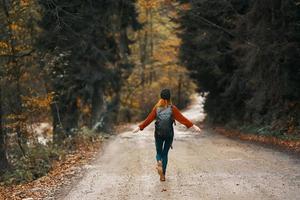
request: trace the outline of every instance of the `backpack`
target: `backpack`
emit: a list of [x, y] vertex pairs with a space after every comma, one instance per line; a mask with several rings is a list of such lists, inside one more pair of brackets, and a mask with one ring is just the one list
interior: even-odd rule
[[168, 106], [167, 108], [163, 108], [159, 107], [156, 109], [156, 113], [155, 132], [155, 136], [163, 137], [164, 138], [169, 137], [173, 137], [174, 133], [173, 127], [174, 119], [173, 120], [172, 106]]

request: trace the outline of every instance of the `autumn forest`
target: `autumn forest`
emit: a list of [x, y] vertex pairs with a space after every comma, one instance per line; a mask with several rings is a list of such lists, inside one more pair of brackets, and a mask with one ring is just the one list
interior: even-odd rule
[[296, 144], [295, 149], [300, 149], [300, 23], [300, 0], [294, 0], [100, 0], [2, 0], [0, 6], [0, 185], [16, 185], [30, 182], [46, 175], [57, 168], [72, 155], [79, 160], [78, 153], [96, 151], [104, 138], [114, 134], [127, 125], [144, 119], [157, 101], [161, 89], [168, 88], [172, 91], [172, 102], [180, 109], [185, 109], [192, 101], [195, 94], [205, 96], [204, 109], [207, 115], [203, 125], [213, 127], [221, 127], [227, 130], [235, 130], [264, 137], [270, 137]]

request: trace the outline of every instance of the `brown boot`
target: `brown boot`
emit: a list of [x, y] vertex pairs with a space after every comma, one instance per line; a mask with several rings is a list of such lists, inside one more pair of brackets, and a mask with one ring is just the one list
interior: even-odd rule
[[165, 181], [165, 177], [164, 173], [161, 177], [160, 175], [160, 181]]
[[156, 166], [157, 170], [157, 171], [160, 176], [160, 177], [161, 182], [164, 178], [165, 180], [163, 172], [162, 163], [163, 162], [159, 161], [157, 163], [157, 168]]

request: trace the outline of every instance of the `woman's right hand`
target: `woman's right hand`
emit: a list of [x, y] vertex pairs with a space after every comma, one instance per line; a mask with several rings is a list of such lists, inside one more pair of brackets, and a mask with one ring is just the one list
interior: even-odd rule
[[140, 131], [140, 128], [138, 127], [134, 129], [133, 132], [134, 133], [136, 133]]
[[201, 129], [197, 126], [195, 124], [191, 127], [197, 132], [201, 132]]

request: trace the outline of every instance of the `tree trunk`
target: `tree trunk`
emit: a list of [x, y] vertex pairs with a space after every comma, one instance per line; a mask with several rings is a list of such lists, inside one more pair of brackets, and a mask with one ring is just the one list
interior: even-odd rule
[[153, 60], [154, 52], [154, 38], [153, 23], [153, 12], [151, 8], [150, 9], [150, 21], [149, 19], [150, 23], [149, 21], [150, 25], [150, 55]]
[[[64, 131], [61, 119], [61, 115], [59, 107], [59, 97], [56, 95], [54, 95], [54, 98], [53, 98], [51, 103], [50, 106], [52, 118], [52, 140], [54, 144], [60, 144], [66, 136], [65, 132]], [[48, 74], [44, 73], [43, 74], [44, 86], [46, 90], [47, 94], [48, 94], [54, 91], [53, 84]], [[45, 63], [41, 61], [40, 63], [40, 67], [42, 71], [44, 66], [45, 68]], [[43, 60], [41, 56], [40, 60]]]
[[7, 158], [6, 152], [5, 137], [5, 133], [2, 126], [2, 97], [2, 88], [0, 88], [0, 171], [2, 171], [6, 170], [9, 166], [9, 164]]
[[129, 62], [128, 58], [129, 52], [130, 54], [129, 43], [128, 39], [127, 30], [124, 28], [120, 30], [120, 43], [119, 47], [122, 61], [124, 62], [122, 63], [127, 63]]
[[53, 101], [51, 104], [52, 123], [53, 130], [53, 134], [52, 139], [53, 137], [53, 143], [56, 144], [60, 144], [66, 136], [62, 125], [60, 111], [58, 105], [56, 101]]
[[91, 127], [89, 128], [98, 129], [98, 127], [104, 126], [101, 123], [101, 115], [103, 111], [103, 107], [104, 101], [103, 96], [103, 92], [100, 86], [100, 82], [98, 81], [94, 83], [94, 89], [92, 99], [91, 123]]
[[148, 58], [147, 59], [148, 54], [147, 50], [148, 42], [148, 32], [146, 31], [145, 30], [144, 37], [141, 33], [140, 36], [142, 36], [138, 39], [140, 39], [139, 43], [140, 41], [140, 54], [141, 70], [141, 85], [144, 86], [146, 79], [145, 74], [145, 70]]
[[[72, 102], [64, 102], [57, 100], [58, 101], [53, 101], [51, 106], [53, 133], [53, 140], [54, 144], [59, 144], [68, 136], [69, 136], [73, 137], [75, 133], [78, 128], [79, 115], [79, 111], [77, 105], [76, 99], [72, 100], [70, 101]], [[63, 109], [61, 105], [65, 106]]]
[[4, 3], [4, 6], [6, 10], [7, 8], [6, 17], [6, 21], [9, 26], [8, 27], [8, 34], [10, 50], [11, 55], [10, 58], [9, 62], [13, 63], [14, 69], [14, 70], [10, 72], [11, 76], [13, 77], [13, 81], [11, 81], [16, 83], [15, 93], [15, 97], [11, 100], [11, 106], [13, 109], [13, 113], [16, 117], [15, 121], [16, 125], [15, 130], [17, 134], [17, 142], [21, 151], [22, 151], [23, 156], [25, 156], [25, 151], [24, 146], [26, 146], [27, 140], [25, 136], [23, 125], [24, 120], [22, 116], [23, 107], [22, 104], [20, 80], [21, 74], [21, 66], [18, 61], [16, 56], [17, 54], [15, 36], [13, 31], [10, 25], [12, 24], [10, 16], [8, 11], [7, 4]]
[[22, 106], [21, 92], [20, 85], [19, 81], [20, 77], [18, 73], [17, 78], [17, 83], [15, 103], [17, 103], [13, 106], [15, 106], [15, 114], [17, 117], [16, 134], [17, 132], [17, 142], [21, 151], [24, 157], [26, 154], [24, 147], [27, 145], [27, 138], [25, 137], [24, 124], [23, 126], [24, 120], [22, 116], [21, 118], [23, 109]]
[[183, 106], [181, 105], [182, 101], [181, 103], [181, 97], [182, 83], [182, 74], [179, 75], [178, 86], [178, 102], [177, 102], [179, 107]]
[[62, 122], [65, 133], [69, 136], [73, 137], [75, 133], [75, 132], [78, 128], [79, 112], [76, 99], [73, 99], [69, 101], [71, 102], [64, 102], [63, 105], [66, 105], [66, 110], [63, 114], [63, 118]]

